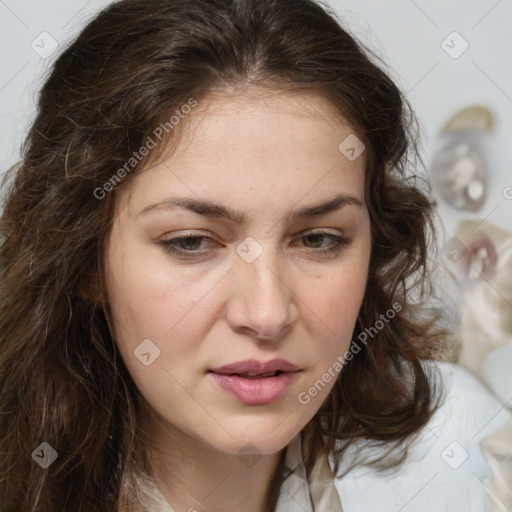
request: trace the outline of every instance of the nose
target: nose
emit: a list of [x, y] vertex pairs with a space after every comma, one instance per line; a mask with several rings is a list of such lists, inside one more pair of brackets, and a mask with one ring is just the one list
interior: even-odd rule
[[273, 257], [269, 251], [264, 251], [262, 255], [250, 264], [239, 257], [235, 264], [232, 275], [233, 282], [232, 293], [228, 302], [227, 315], [227, 321], [234, 332], [267, 341], [278, 341], [291, 327], [295, 322], [298, 316], [297, 305], [297, 296], [290, 281], [290, 273], [283, 272], [284, 265], [279, 266], [277, 257]]

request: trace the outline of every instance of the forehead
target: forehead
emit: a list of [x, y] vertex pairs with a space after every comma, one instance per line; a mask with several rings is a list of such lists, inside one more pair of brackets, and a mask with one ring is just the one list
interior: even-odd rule
[[275, 199], [297, 200], [313, 187], [319, 192], [336, 188], [338, 192], [361, 196], [364, 183], [365, 157], [364, 153], [355, 161], [350, 161], [340, 151], [339, 146], [347, 136], [354, 136], [354, 130], [323, 97], [309, 93], [271, 93], [251, 92], [211, 95], [201, 102], [184, 118], [179, 140], [172, 147], [157, 163], [142, 171], [133, 182], [131, 190], [137, 197], [137, 204], [168, 192], [214, 198], [219, 200], [242, 199], [239, 191], [250, 192], [253, 199], [259, 194], [275, 194]]
[[247, 87], [238, 89], [229, 89], [212, 92], [203, 99], [195, 110], [196, 118], [201, 114], [208, 115], [229, 115], [241, 111], [253, 115], [271, 110], [280, 114], [285, 114], [333, 123], [338, 122], [344, 122], [343, 117], [323, 95], [310, 89], [282, 91], [259, 87]]
[[[231, 148], [241, 136], [240, 128], [251, 128], [253, 133], [268, 146], [276, 134], [280, 138], [292, 135], [294, 127], [309, 125], [310, 130], [318, 134], [341, 127], [349, 128], [352, 133], [357, 132], [334, 105], [318, 92], [312, 89], [282, 91], [260, 86], [250, 86], [244, 85], [236, 88], [232, 86], [211, 92], [197, 101], [193, 109], [188, 109], [189, 113], [180, 116], [179, 123], [172, 131], [159, 149], [160, 156], [154, 161], [150, 159], [146, 168], [152, 167], [165, 160], [169, 163], [172, 157], [187, 151], [187, 147], [193, 143], [194, 151], [198, 151], [200, 145], [206, 146], [210, 141], [216, 145], [218, 138], [228, 141]], [[225, 148], [226, 144], [215, 147], [216, 154]], [[364, 134], [357, 133], [358, 138], [363, 138]], [[287, 131], [281, 133], [283, 126]], [[277, 134], [273, 131], [278, 127]], [[173, 116], [176, 122], [178, 116]]]
[[[279, 92], [256, 89], [249, 89], [242, 92], [232, 93], [218, 93], [210, 95], [200, 102], [190, 117], [184, 121], [189, 129], [184, 132], [189, 135], [189, 141], [194, 133], [215, 136], [217, 127], [232, 135], [231, 143], [235, 142], [236, 137], [247, 133], [248, 128], [268, 143], [272, 136], [289, 137], [299, 125], [303, 128], [309, 125], [312, 131], [319, 132], [336, 129], [341, 126], [350, 128], [349, 123], [333, 108], [332, 104], [318, 94], [311, 92]], [[276, 127], [282, 128], [286, 126], [286, 132], [272, 132]], [[239, 128], [244, 128], [244, 133], [239, 132]]]

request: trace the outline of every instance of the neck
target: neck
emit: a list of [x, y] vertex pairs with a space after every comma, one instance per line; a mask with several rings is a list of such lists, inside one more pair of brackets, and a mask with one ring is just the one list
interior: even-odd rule
[[168, 424], [157, 426], [153, 423], [151, 429], [153, 449], [150, 453], [150, 459], [153, 470], [153, 478], [161, 493], [176, 512], [238, 512], [242, 509], [246, 512], [269, 512], [269, 505], [275, 508], [275, 497], [271, 498], [272, 484], [275, 480], [280, 463], [284, 454], [284, 450], [274, 454], [261, 456], [258, 460], [241, 458], [237, 455], [219, 451], [210, 445], [195, 438], [190, 437], [182, 431]]

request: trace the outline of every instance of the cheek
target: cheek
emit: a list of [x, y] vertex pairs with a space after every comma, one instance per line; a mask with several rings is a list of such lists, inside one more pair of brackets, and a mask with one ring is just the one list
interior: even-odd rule
[[[342, 265], [328, 276], [317, 277], [308, 290], [308, 303], [313, 305], [309, 316], [315, 324], [315, 332], [312, 337], [314, 341], [314, 350], [317, 355], [317, 363], [314, 370], [315, 375], [318, 379], [328, 370], [334, 371], [333, 365], [343, 357], [350, 347], [354, 329], [365, 292], [367, 277], [367, 268], [364, 264], [365, 260], [363, 256], [358, 262], [356, 258], [351, 264]], [[335, 381], [331, 381], [320, 395], [325, 398]]]
[[125, 364], [138, 389], [152, 407], [167, 410], [172, 403], [185, 401], [190, 408], [193, 404], [187, 402], [187, 395], [183, 393], [183, 388], [193, 391], [196, 385], [195, 376], [190, 370], [196, 362], [197, 351], [209, 327], [202, 307], [201, 298], [205, 293], [202, 286], [193, 286], [171, 279], [160, 269], [136, 271], [135, 257], [133, 263], [126, 261], [124, 267], [112, 272], [108, 289], [114, 323], [115, 341]]
[[[163, 340], [186, 324], [190, 326], [190, 319], [195, 309], [200, 308], [202, 300], [215, 285], [215, 276], [193, 274], [184, 270], [170, 270], [169, 265], [160, 254], [149, 258], [143, 251], [131, 250], [128, 257], [121, 257], [121, 249], [112, 252], [110, 273], [107, 279], [108, 296], [113, 315], [121, 329], [131, 337], [144, 339], [151, 336]], [[195, 326], [200, 327], [201, 323], [194, 322]]]
[[[219, 279], [216, 273], [192, 273], [186, 269], [170, 271], [168, 263], [162, 257], [149, 258], [135, 247], [128, 252], [119, 245], [110, 254], [110, 268], [107, 277], [107, 292], [114, 323], [115, 340], [124, 361], [138, 388], [147, 399], [163, 394], [167, 397], [181, 395], [178, 383], [192, 390], [196, 384], [191, 368], [202, 364], [197, 355], [203, 341], [212, 327], [216, 313], [211, 307], [211, 298], [215, 296], [215, 286]], [[148, 367], [143, 363], [151, 361]], [[142, 357], [149, 352], [149, 356]]]
[[347, 333], [351, 335], [365, 292], [367, 277], [367, 269], [364, 265], [356, 264], [343, 266], [327, 275], [317, 279], [311, 285], [308, 291], [308, 302], [314, 305], [313, 311], [325, 324], [326, 329], [332, 333], [343, 336]]

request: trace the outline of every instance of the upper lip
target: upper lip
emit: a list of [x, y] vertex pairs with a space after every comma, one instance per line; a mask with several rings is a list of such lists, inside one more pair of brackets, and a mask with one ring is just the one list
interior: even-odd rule
[[246, 360], [211, 369], [210, 371], [215, 373], [228, 375], [231, 374], [251, 374], [255, 375], [272, 373], [277, 371], [286, 372], [294, 372], [299, 370], [299, 368], [288, 361], [283, 359], [274, 359], [266, 362], [262, 362], [255, 359]]

